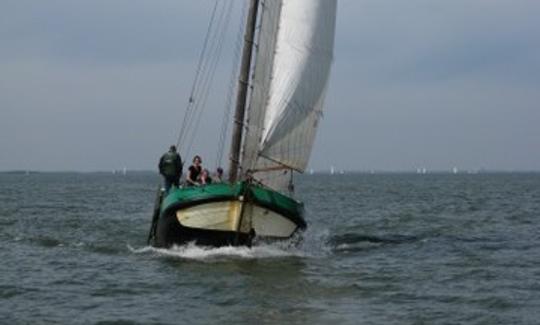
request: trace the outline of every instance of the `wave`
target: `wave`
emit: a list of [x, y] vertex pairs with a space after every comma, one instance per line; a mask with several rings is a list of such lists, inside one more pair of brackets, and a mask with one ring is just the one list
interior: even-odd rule
[[261, 259], [284, 258], [292, 257], [297, 258], [317, 258], [324, 257], [332, 253], [332, 249], [328, 244], [329, 230], [323, 230], [321, 231], [309, 231], [301, 234], [288, 240], [273, 242], [267, 242], [255, 241], [252, 247], [240, 246], [230, 246], [218, 247], [198, 246], [193, 243], [169, 248], [157, 248], [149, 246], [138, 248], [127, 245], [128, 249], [133, 253], [138, 254], [156, 254], [159, 256], [176, 257], [182, 259], [209, 261], [232, 259]]
[[396, 235], [379, 236], [351, 233], [344, 233], [346, 234], [335, 235], [329, 238], [328, 244], [335, 253], [349, 253], [362, 252], [389, 246], [390, 245], [397, 245], [411, 243], [420, 240], [419, 238], [414, 236]]
[[250, 247], [244, 247], [228, 246], [213, 248], [215, 247], [198, 246], [192, 243], [186, 245], [176, 246], [169, 248], [158, 248], [147, 246], [140, 248], [134, 248], [129, 245], [127, 247], [132, 253], [139, 254], [146, 254], [151, 253], [159, 256], [174, 257], [182, 259], [192, 260], [211, 261], [227, 259], [263, 259], [293, 257], [307, 257], [306, 253], [302, 250], [281, 245], [271, 244], [262, 244]]
[[155, 254], [159, 256], [174, 257], [182, 259], [208, 261], [235, 259], [264, 259], [293, 257], [306, 258], [323, 258], [336, 253], [362, 251], [388, 245], [399, 245], [418, 241], [420, 238], [413, 236], [395, 235], [375, 236], [353, 233], [348, 233], [336, 235], [331, 235], [327, 229], [322, 231], [304, 233], [303, 238], [295, 238], [287, 241], [267, 243], [263, 242], [256, 242], [252, 247], [238, 246], [212, 247], [198, 246], [193, 243], [169, 248], [157, 248], [149, 246], [138, 248], [127, 245], [128, 249], [134, 254]]
[[352, 233], [344, 233], [346, 234], [336, 235], [331, 238], [329, 242], [334, 245], [345, 244], [352, 244], [364, 242], [383, 244], [400, 244], [412, 242], [419, 240], [419, 238], [415, 236], [398, 235], [378, 236], [360, 234]]

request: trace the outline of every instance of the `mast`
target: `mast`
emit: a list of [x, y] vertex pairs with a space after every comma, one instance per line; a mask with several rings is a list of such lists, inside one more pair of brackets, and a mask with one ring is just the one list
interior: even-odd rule
[[249, 83], [249, 78], [251, 65], [257, 14], [258, 14], [259, 0], [251, 0], [248, 14], [246, 22], [246, 26], [244, 38], [244, 42], [241, 65], [239, 79], [239, 86], [237, 91], [236, 106], [234, 118], [234, 123], [230, 153], [229, 181], [232, 183], [236, 181], [238, 177], [238, 171], [243, 129], [244, 125], [245, 111], [247, 103], [246, 101]]

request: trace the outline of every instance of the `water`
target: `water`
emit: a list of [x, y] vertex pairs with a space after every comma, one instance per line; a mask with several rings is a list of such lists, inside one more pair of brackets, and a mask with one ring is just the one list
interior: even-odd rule
[[149, 248], [145, 244], [158, 177], [150, 173], [121, 175], [101, 174], [51, 173], [26, 175], [0, 174], [0, 324], [216, 324], [462, 324], [538, 324], [540, 317], [540, 174], [415, 175], [402, 174], [319, 176], [300, 177], [297, 189], [307, 206], [309, 227], [301, 246], [263, 245], [250, 249], [229, 247], [214, 249], [186, 246], [168, 250]]

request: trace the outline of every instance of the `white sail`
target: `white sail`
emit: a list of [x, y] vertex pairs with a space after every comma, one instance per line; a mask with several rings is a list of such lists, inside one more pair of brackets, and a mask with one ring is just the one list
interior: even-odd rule
[[261, 138], [264, 128], [264, 124], [266, 105], [271, 82], [272, 70], [277, 37], [282, 0], [261, 0], [260, 9], [260, 14], [255, 60], [255, 65], [252, 82], [251, 100], [248, 109], [248, 114], [247, 127], [244, 131], [244, 147], [241, 160], [243, 172], [257, 168], [261, 168], [261, 161], [257, 167]]
[[242, 165], [244, 173], [248, 170], [261, 171], [281, 167], [285, 170], [261, 172], [254, 176], [266, 184], [279, 190], [285, 188], [289, 177], [286, 172], [287, 168], [303, 172], [307, 166], [322, 109], [332, 62], [337, 0], [265, 0], [261, 6], [260, 25], [251, 99], [245, 137]]

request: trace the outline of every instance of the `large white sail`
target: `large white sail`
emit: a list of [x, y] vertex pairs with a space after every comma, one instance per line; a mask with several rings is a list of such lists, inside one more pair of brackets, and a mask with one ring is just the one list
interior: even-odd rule
[[263, 0], [261, 6], [260, 25], [251, 99], [248, 111], [247, 129], [245, 135], [242, 165], [243, 172], [249, 170], [256, 171], [255, 177], [267, 185], [279, 190], [286, 189], [288, 179], [287, 170], [304, 171], [307, 166], [322, 109], [331, 66], [334, 40], [337, 0]]
[[244, 131], [244, 149], [242, 153], [242, 172], [262, 167], [260, 161], [257, 167], [259, 155], [261, 139], [264, 127], [266, 104], [271, 83], [272, 70], [276, 45], [282, 0], [261, 0], [260, 5], [260, 17], [259, 21], [257, 43], [255, 47], [255, 66], [252, 81], [251, 101], [248, 107], [248, 113], [247, 126]]

